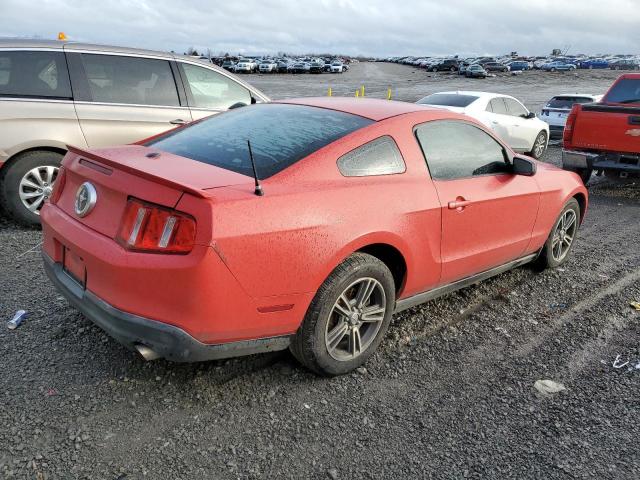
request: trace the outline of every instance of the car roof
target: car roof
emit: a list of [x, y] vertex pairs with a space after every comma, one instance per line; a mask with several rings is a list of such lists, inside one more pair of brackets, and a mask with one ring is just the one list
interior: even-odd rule
[[435, 92], [432, 94], [450, 94], [457, 95], [455, 94], [464, 95], [475, 96], [479, 99], [488, 99], [498, 97], [514, 98], [504, 94], [487, 92], [477, 91], [469, 91], [459, 90], [457, 91], [449, 91]]
[[440, 111], [442, 110], [431, 107], [412, 103], [378, 99], [362, 98], [340, 97], [317, 97], [313, 98], [297, 98], [277, 101], [272, 103], [280, 103], [302, 105], [317, 107], [340, 111], [364, 117], [376, 121], [380, 121], [392, 117], [405, 114], [427, 110]]

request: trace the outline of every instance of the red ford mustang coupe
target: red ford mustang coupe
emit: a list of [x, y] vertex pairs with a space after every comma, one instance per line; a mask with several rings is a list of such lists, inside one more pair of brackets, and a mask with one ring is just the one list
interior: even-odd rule
[[382, 341], [392, 314], [531, 261], [553, 268], [566, 261], [587, 208], [587, 192], [577, 175], [517, 154], [475, 120], [447, 111], [408, 103], [363, 99], [324, 98], [295, 100], [242, 107], [144, 141], [140, 144], [88, 151], [69, 148], [50, 203], [42, 211], [44, 263], [48, 276], [73, 305], [117, 340], [148, 359], [162, 357], [174, 361], [200, 361], [290, 348], [296, 358], [313, 371], [327, 375], [344, 374], [364, 363]]

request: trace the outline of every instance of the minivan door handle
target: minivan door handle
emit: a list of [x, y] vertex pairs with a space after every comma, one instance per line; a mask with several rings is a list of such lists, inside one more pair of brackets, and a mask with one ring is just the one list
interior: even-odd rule
[[168, 123], [175, 125], [183, 125], [187, 123], [188, 122], [182, 119], [175, 119], [173, 120], [172, 120]]

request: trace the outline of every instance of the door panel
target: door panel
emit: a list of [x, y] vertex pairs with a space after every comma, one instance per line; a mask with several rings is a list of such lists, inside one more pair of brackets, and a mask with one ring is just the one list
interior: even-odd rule
[[[441, 282], [445, 284], [489, 269], [518, 258], [523, 255], [529, 242], [537, 214], [539, 199], [539, 192], [536, 182], [531, 177], [503, 174], [434, 182], [442, 207], [442, 273]], [[449, 204], [449, 202], [469, 202], [463, 206]]]
[[93, 148], [132, 143], [176, 127], [171, 122], [178, 120], [191, 121], [191, 114], [188, 108], [182, 107], [161, 107], [99, 104], [88, 102], [76, 102], [76, 110], [81, 127], [89, 147]]
[[522, 256], [530, 240], [537, 215], [539, 200], [539, 189], [533, 177], [518, 176], [511, 173], [511, 161], [513, 154], [481, 127], [462, 121], [440, 120], [426, 123], [417, 127], [416, 135], [424, 153], [440, 201], [442, 216], [441, 241], [442, 273], [441, 284], [447, 284], [503, 264]]
[[181, 123], [188, 123], [193, 119], [187, 105], [182, 105], [174, 73], [168, 60], [133, 56], [75, 53], [69, 55], [72, 66], [74, 89], [81, 93], [75, 104], [80, 125], [89, 147], [100, 147], [134, 142], [170, 129]]

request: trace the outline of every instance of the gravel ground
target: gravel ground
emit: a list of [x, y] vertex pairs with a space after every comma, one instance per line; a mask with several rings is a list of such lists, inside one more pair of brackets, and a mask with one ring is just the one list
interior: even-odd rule
[[[331, 379], [318, 378], [299, 367], [287, 352], [202, 364], [145, 363], [121, 347], [74, 310], [51, 287], [42, 270], [38, 249], [41, 232], [23, 229], [0, 218], [0, 318], [7, 319], [20, 307], [30, 311], [30, 318], [14, 332], [0, 327], [0, 476], [20, 478], [163, 479], [194, 478], [496, 478], [568, 478], [635, 479], [640, 478], [640, 387], [640, 315], [628, 303], [640, 299], [640, 185], [631, 183], [621, 185], [598, 179], [591, 189], [591, 206], [571, 259], [562, 269], [540, 273], [524, 267], [396, 316], [382, 349], [357, 374]], [[400, 99], [409, 100], [445, 88], [489, 89], [515, 94], [535, 110], [555, 92], [604, 90], [616, 75], [606, 71], [549, 75], [533, 72], [517, 77], [505, 76], [477, 81], [425, 73], [399, 65], [361, 64], [342, 76], [253, 76], [249, 80], [274, 97], [321, 94], [331, 82], [336, 93], [347, 93], [364, 83], [370, 93], [383, 93], [391, 85]], [[532, 385], [542, 378], [562, 383], [567, 389], [554, 394], [540, 394]], [[546, 160], [558, 164], [560, 149], [551, 146]], [[622, 368], [612, 366], [619, 354], [619, 363], [630, 362]]]

